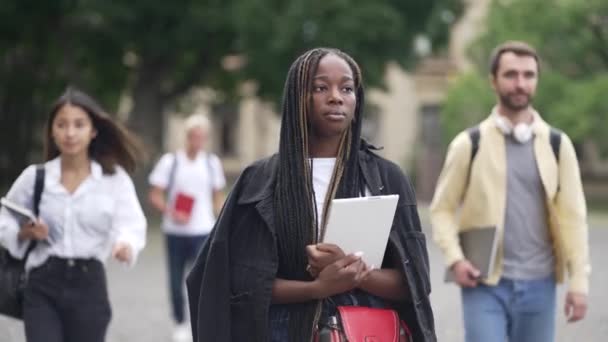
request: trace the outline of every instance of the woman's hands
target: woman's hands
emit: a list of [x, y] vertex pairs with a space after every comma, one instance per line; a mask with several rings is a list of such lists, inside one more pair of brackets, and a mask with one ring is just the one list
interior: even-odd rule
[[[18, 234], [19, 240], [35, 240], [40, 241], [48, 238], [49, 234], [49, 228], [40, 218], [35, 222], [30, 222], [23, 225]], [[131, 245], [125, 242], [118, 242], [113, 247], [112, 252], [112, 256], [120, 262], [130, 263], [133, 257], [133, 254]]]
[[315, 281], [317, 290], [318, 298], [325, 298], [337, 294], [347, 292], [359, 286], [365, 279], [371, 271], [361, 258], [361, 254], [349, 254], [327, 266], [319, 273]]
[[35, 222], [31, 221], [23, 225], [20, 230], [18, 234], [18, 238], [20, 241], [27, 240], [34, 240], [39, 241], [47, 239], [49, 235], [49, 229], [47, 225], [40, 219]]
[[361, 258], [363, 254], [359, 252], [347, 255], [337, 246], [328, 244], [308, 245], [306, 249], [309, 264], [307, 270], [316, 279], [312, 281], [292, 280], [277, 278], [273, 283], [272, 296], [273, 303], [283, 304], [290, 303], [298, 303], [313, 300], [318, 300], [358, 288], [380, 297], [393, 300], [400, 300], [407, 298], [408, 290], [403, 277], [399, 270], [391, 269], [384, 269], [376, 270], [374, 266], [368, 267]]
[[323, 298], [349, 291], [359, 286], [364, 279], [368, 276], [372, 269], [368, 267], [362, 259], [362, 252], [346, 255], [338, 246], [331, 244], [319, 244], [306, 246], [309, 264], [308, 270], [315, 279], [314, 284], [317, 298]]
[[132, 248], [129, 243], [123, 242], [117, 242], [114, 246], [112, 252], [112, 256], [117, 260], [121, 262], [128, 263], [130, 263], [133, 257]]
[[315, 278], [318, 276], [319, 272], [329, 265], [344, 257], [345, 255], [341, 248], [336, 245], [332, 244], [322, 243], [314, 245], [308, 245], [306, 248], [308, 258], [308, 262], [307, 271]]

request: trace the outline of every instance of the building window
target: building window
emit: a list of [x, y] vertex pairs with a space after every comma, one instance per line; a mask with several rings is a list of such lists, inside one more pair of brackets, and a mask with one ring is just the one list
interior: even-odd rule
[[219, 144], [218, 151], [223, 157], [233, 157], [237, 155], [237, 147], [236, 145], [238, 141], [237, 133], [238, 127], [238, 107], [231, 103], [222, 103], [213, 106], [213, 114], [217, 120], [219, 130], [217, 140]]
[[421, 136], [424, 146], [430, 149], [439, 149], [441, 142], [441, 129], [439, 113], [440, 113], [440, 106], [437, 104], [432, 104], [428, 105], [423, 105], [421, 108], [421, 118], [422, 122], [421, 131]]

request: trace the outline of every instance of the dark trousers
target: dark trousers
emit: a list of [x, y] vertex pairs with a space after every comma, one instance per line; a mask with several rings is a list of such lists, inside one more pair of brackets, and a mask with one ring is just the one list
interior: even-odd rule
[[51, 257], [43, 265], [32, 270], [29, 274], [28, 280], [24, 293], [24, 321], [26, 338], [28, 342], [104, 342], [107, 330], [111, 317], [111, 310], [108, 297], [106, 276], [104, 266], [100, 261], [93, 259], [66, 259]]
[[197, 256], [199, 250], [209, 235], [184, 236], [180, 235], [167, 234], [166, 238], [169, 275], [172, 307], [174, 320], [178, 323], [183, 323], [185, 319], [185, 312], [184, 307], [185, 303], [184, 296], [184, 279], [187, 265], [193, 263]]

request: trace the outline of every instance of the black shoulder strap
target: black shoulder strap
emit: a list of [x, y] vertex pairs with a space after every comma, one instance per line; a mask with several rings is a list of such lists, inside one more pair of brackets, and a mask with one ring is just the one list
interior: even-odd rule
[[[551, 127], [550, 130], [550, 143], [557, 163], [559, 168], [559, 158], [561, 143], [561, 132], [555, 128]], [[557, 190], [559, 193], [560, 187], [559, 181], [558, 180]]]
[[471, 154], [469, 168], [473, 161], [477, 153], [479, 148], [480, 132], [479, 125], [472, 127], [467, 130], [469, 136], [471, 140]]
[[471, 141], [471, 154], [467, 171], [467, 175], [465, 187], [465, 192], [470, 182], [472, 164], [477, 153], [479, 148], [480, 135], [480, 131], [479, 124], [468, 129], [467, 128], [467, 132]]
[[44, 165], [36, 165], [36, 173], [34, 186], [33, 201], [33, 210], [36, 217], [38, 217], [40, 212], [39, 208], [40, 204], [41, 196], [43, 191], [45, 178], [45, 170]]
[[478, 125], [477, 125], [466, 130], [470, 138], [471, 142], [471, 153], [467, 174], [467, 181], [466, 185], [468, 188], [469, 180], [470, 182], [471, 170], [472, 164], [477, 153], [479, 148], [480, 133], [480, 129]]
[[[35, 216], [38, 217], [40, 212], [40, 206], [41, 196], [44, 188], [45, 176], [45, 169], [43, 164], [38, 164], [40, 165], [36, 165], [36, 170], [34, 186], [33, 201], [33, 211]], [[37, 241], [32, 241], [29, 245], [24, 256], [23, 260], [26, 260], [31, 252], [37, 245]]]
[[555, 157], [558, 164], [559, 164], [559, 158], [561, 143], [561, 132], [555, 128], [551, 127], [550, 132], [550, 143]]

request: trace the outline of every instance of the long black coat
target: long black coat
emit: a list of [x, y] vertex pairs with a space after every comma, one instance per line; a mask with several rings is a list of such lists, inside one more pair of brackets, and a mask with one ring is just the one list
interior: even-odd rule
[[[273, 184], [278, 156], [274, 155], [255, 163], [244, 170], [229, 196], [209, 238], [203, 247], [187, 280], [192, 327], [195, 342], [212, 341], [269, 341], [268, 313], [271, 302], [271, 291], [278, 265], [274, 223]], [[430, 287], [428, 254], [424, 235], [421, 231], [414, 192], [411, 184], [398, 166], [375, 154], [364, 144], [360, 154], [360, 166], [367, 186], [373, 195], [400, 194], [399, 200], [385, 259], [399, 260], [399, 264], [393, 266], [401, 268], [410, 291], [410, 299], [392, 304], [413, 331], [415, 341], [436, 342], [433, 314], [429, 299]]]

